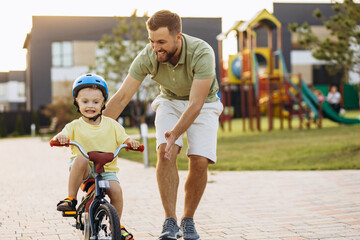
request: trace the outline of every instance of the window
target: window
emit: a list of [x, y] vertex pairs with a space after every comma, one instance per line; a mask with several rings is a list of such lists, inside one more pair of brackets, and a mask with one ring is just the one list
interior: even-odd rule
[[0, 83], [0, 97], [5, 97], [5, 87], [6, 87], [4, 83]]
[[73, 66], [73, 49], [72, 42], [68, 41], [65, 41], [61, 42], [53, 42], [52, 45], [52, 66], [55, 67], [69, 67]]
[[18, 96], [21, 97], [25, 97], [25, 83], [23, 82], [18, 82]]

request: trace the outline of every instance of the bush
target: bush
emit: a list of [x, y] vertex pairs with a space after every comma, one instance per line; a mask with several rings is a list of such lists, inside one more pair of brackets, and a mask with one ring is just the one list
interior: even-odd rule
[[20, 114], [18, 114], [16, 119], [15, 128], [15, 132], [12, 134], [15, 136], [19, 136], [24, 135], [25, 132], [23, 120]]
[[60, 100], [55, 103], [51, 104], [48, 104], [42, 112], [44, 115], [50, 118], [57, 117], [58, 121], [58, 123], [56, 131], [58, 131], [62, 130], [65, 125], [75, 119], [80, 117], [80, 113], [77, 113], [76, 108], [73, 104], [73, 102], [69, 99], [63, 99], [65, 100]]
[[7, 136], [7, 132], [5, 123], [5, 119], [4, 115], [1, 115], [0, 118], [0, 137], [5, 137]]

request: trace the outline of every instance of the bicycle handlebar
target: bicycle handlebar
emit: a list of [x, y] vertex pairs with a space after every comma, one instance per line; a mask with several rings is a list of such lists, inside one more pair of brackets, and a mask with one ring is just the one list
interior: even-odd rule
[[[64, 146], [68, 147], [71, 145], [76, 146], [84, 156], [85, 157], [89, 160], [89, 156], [82, 146], [78, 143], [77, 142], [68, 140], [65, 144], [61, 144], [58, 140], [51, 139], [53, 140], [50, 140], [50, 145], [51, 147], [56, 146]], [[118, 155], [120, 150], [125, 148], [126, 151], [132, 150], [133, 151], [138, 151], [143, 152], [144, 150], [144, 145], [140, 145], [137, 149], [132, 148], [128, 142], [127, 144], [123, 144], [117, 147], [117, 148], [114, 153], [114, 158]]]
[[51, 139], [50, 141], [50, 145], [51, 147], [56, 146], [64, 146], [69, 147], [70, 143], [70, 140], [66, 141], [68, 142], [64, 144], [62, 144], [57, 140]]

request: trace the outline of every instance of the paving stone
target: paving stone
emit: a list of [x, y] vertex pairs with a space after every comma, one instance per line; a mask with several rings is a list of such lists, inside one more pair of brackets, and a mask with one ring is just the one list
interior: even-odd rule
[[[203, 240], [240, 240], [244, 239], [289, 240], [309, 240], [314, 239], [337, 240], [360, 240], [360, 170], [344, 170], [342, 171], [273, 171], [209, 172], [208, 184], [195, 216], [196, 227]], [[0, 240], [30, 240], [34, 239], [59, 240], [81, 239], [81, 232], [72, 227], [74, 218], [64, 218], [56, 210], [56, 203], [67, 195], [68, 167], [70, 152], [68, 148], [51, 148], [48, 143], [37, 138], [17, 138], [15, 139], [0, 139], [0, 160], [2, 175], [0, 182], [2, 193], [0, 197]], [[124, 197], [124, 208], [122, 222], [134, 235], [136, 240], [157, 239], [164, 219], [164, 215], [156, 182], [155, 168], [144, 168], [144, 165], [119, 158], [120, 171], [118, 175], [123, 189]], [[179, 171], [180, 182], [176, 212], [180, 220], [183, 209], [184, 199], [184, 185], [188, 171]]]

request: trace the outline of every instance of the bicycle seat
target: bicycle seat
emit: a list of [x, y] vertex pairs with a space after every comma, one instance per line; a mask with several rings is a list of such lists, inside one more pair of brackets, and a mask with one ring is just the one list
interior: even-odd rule
[[89, 158], [89, 160], [95, 163], [95, 172], [98, 173], [102, 173], [104, 172], [104, 168], [103, 168], [105, 164], [111, 162], [114, 158], [114, 154], [109, 152], [105, 152], [93, 151], [92, 152], [88, 152]]

